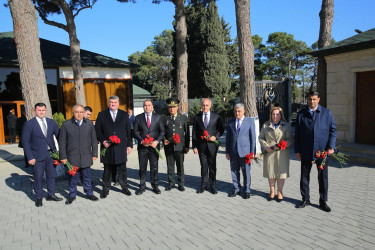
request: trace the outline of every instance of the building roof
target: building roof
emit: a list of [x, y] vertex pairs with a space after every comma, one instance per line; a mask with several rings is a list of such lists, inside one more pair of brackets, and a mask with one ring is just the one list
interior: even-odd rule
[[152, 96], [150, 92], [140, 87], [133, 84], [133, 96], [142, 97], [150, 97]]
[[343, 40], [335, 43], [335, 44], [328, 46], [313, 52], [309, 53], [310, 54], [314, 56], [324, 56], [343, 53], [371, 48], [375, 48], [375, 28], [369, 30]]
[[[43, 63], [44, 67], [71, 67], [70, 46], [58, 43], [44, 39], [40, 38], [40, 44]], [[81, 49], [81, 63], [83, 67], [94, 67], [117, 68], [135, 68], [138, 66], [129, 62], [109, 57], [99, 54], [85, 50]], [[14, 32], [4, 32], [0, 34], [0, 66], [4, 66], [8, 67], [19, 66], [18, 59], [15, 42], [14, 41]]]

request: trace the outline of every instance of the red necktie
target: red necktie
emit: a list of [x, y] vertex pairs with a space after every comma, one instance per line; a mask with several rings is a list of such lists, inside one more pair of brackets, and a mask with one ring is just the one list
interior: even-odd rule
[[147, 115], [147, 126], [149, 130], [150, 128], [150, 121], [148, 113]]

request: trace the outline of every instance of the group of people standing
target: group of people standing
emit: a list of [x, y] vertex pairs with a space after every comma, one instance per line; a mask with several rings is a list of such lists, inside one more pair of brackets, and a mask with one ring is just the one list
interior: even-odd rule
[[[79, 167], [76, 174], [69, 176], [69, 196], [65, 203], [70, 205], [77, 197], [77, 184], [81, 182], [88, 199], [94, 201], [99, 200], [93, 193], [90, 168], [98, 156], [98, 141], [101, 146], [101, 161], [104, 166], [100, 198], [104, 199], [108, 196], [115, 171], [118, 172], [118, 180], [123, 193], [128, 196], [132, 195], [127, 180], [127, 158], [133, 149], [133, 137], [138, 144], [139, 175], [140, 183], [136, 195], [145, 193], [147, 165], [150, 164], [150, 179], [152, 190], [155, 194], [160, 194], [158, 175], [158, 162], [160, 155], [160, 145], [163, 144], [167, 163], [168, 181], [166, 192], [176, 188], [181, 192], [185, 191], [184, 166], [184, 155], [189, 152], [190, 132], [187, 117], [178, 112], [179, 101], [176, 97], [167, 99], [168, 115], [163, 116], [154, 112], [152, 100], [145, 100], [143, 106], [144, 112], [135, 117], [119, 108], [119, 96], [110, 96], [107, 108], [99, 113], [95, 125], [86, 117], [87, 109], [78, 104], [73, 107], [73, 117], [64, 122], [60, 130], [52, 119], [45, 118], [46, 107], [42, 102], [35, 105], [36, 117], [25, 123], [22, 135], [22, 142], [28, 163], [33, 166], [35, 199], [35, 206], [42, 206], [42, 176], [46, 171], [48, 196], [46, 200], [59, 201], [63, 199], [55, 195], [55, 179], [56, 173], [49, 151], [57, 151], [53, 137], [58, 138], [60, 161], [65, 164], [68, 162]], [[258, 138], [256, 138], [254, 119], [245, 116], [245, 106], [240, 103], [234, 106], [234, 119], [228, 122], [226, 140], [226, 157], [230, 162], [233, 190], [228, 197], [234, 197], [242, 193], [244, 199], [250, 199], [251, 176], [250, 172], [251, 164], [247, 156], [256, 153], [256, 140], [259, 140], [264, 157], [264, 167], [263, 176], [268, 179], [270, 188], [269, 201], [275, 198], [282, 202], [284, 181], [289, 175], [289, 149], [293, 142], [291, 127], [285, 120], [282, 109], [278, 106], [271, 109], [269, 121], [264, 124]], [[319, 101], [319, 92], [310, 92], [308, 99], [308, 107], [298, 113], [295, 135], [294, 148], [297, 159], [301, 159], [301, 188], [302, 202], [297, 207], [302, 208], [310, 204], [309, 193], [309, 176], [314, 155], [317, 150], [327, 150], [330, 156], [335, 146], [336, 132], [334, 120], [330, 111], [318, 105]], [[194, 154], [198, 154], [201, 166], [201, 186], [196, 190], [198, 194], [205, 192], [209, 185], [211, 194], [217, 194], [216, 183], [216, 158], [219, 146], [218, 139], [224, 134], [224, 126], [219, 115], [211, 111], [211, 99], [203, 98], [201, 105], [201, 112], [194, 117], [192, 136], [192, 146]], [[320, 200], [320, 207], [329, 213], [330, 209], [326, 204], [328, 187], [328, 171], [326, 166], [323, 170], [318, 168]], [[282, 140], [286, 142], [286, 149], [280, 150], [278, 145]], [[240, 175], [241, 170], [243, 177], [243, 186], [242, 190]], [[175, 177], [175, 165], [177, 169], [177, 187]], [[113, 136], [117, 137], [119, 141], [110, 141]], [[277, 183], [277, 193], [274, 189]]]

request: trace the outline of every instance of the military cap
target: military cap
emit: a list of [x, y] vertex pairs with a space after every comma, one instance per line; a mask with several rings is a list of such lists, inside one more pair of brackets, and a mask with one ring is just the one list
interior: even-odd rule
[[177, 98], [171, 97], [172, 98], [168, 98], [166, 101], [166, 102], [169, 107], [178, 106], [180, 102]]

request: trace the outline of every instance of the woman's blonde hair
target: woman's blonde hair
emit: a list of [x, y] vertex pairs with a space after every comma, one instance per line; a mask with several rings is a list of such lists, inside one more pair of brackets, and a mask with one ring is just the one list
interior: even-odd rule
[[278, 110], [281, 116], [281, 120], [284, 121], [286, 121], [284, 116], [283, 111], [281, 107], [276, 106], [272, 108], [271, 108], [269, 121], [272, 122], [272, 115], [273, 111]]

